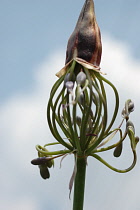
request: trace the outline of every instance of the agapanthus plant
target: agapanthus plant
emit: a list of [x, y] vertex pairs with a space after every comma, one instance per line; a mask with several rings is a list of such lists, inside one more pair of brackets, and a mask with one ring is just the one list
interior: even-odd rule
[[[56, 140], [54, 143], [48, 143], [43, 146], [37, 145], [36, 148], [38, 152], [38, 158], [31, 161], [33, 165], [38, 165], [39, 167], [42, 178], [46, 179], [50, 177], [49, 170], [54, 164], [54, 159], [60, 157], [64, 157], [68, 154], [73, 154], [75, 158], [75, 166], [69, 186], [70, 192], [74, 181], [74, 193], [73, 210], [83, 210], [85, 179], [88, 156], [90, 156], [98, 160], [109, 168], [117, 172], [122, 173], [128, 172], [135, 166], [137, 157], [136, 154], [136, 146], [139, 140], [139, 139], [135, 134], [135, 129], [133, 124], [129, 119], [130, 114], [134, 109], [134, 104], [129, 98], [125, 103], [121, 114], [123, 119], [115, 129], [114, 124], [118, 113], [119, 105], [119, 95], [116, 88], [106, 77], [100, 70], [100, 65], [102, 50], [100, 31], [95, 16], [93, 0], [86, 0], [73, 33], [70, 37], [68, 43], [66, 55], [66, 61], [65, 66], [56, 74], [59, 78], [54, 85], [51, 90], [47, 108], [47, 118], [49, 127], [52, 134]], [[126, 138], [130, 138], [130, 145], [133, 155], [133, 160], [131, 165], [126, 170], [118, 169], [112, 166], [98, 155], [102, 152], [113, 149], [113, 154], [116, 158], [120, 156], [123, 148], [123, 143]], [[113, 112], [109, 113], [107, 92], [108, 86], [114, 95], [114, 107]], [[58, 151], [48, 151], [48, 146], [57, 144], [62, 145], [62, 149]], [[117, 133], [119, 133], [119, 138], [117, 142], [109, 145], [108, 144]], [[122, 123], [127, 123], [123, 132], [122, 128]], [[111, 118], [107, 118], [110, 113]]]

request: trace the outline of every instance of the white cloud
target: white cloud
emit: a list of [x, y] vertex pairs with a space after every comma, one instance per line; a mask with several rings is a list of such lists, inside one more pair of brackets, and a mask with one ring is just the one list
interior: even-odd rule
[[130, 48], [122, 43], [117, 41], [117, 40], [112, 39], [111, 37], [105, 36], [103, 39], [103, 47], [102, 66], [102, 71], [106, 72], [109, 79], [110, 77], [112, 82], [113, 81], [118, 88], [119, 89], [125, 91], [125, 92], [128, 96], [132, 95], [136, 97], [139, 91], [140, 85], [139, 83], [140, 73], [139, 69], [140, 61], [138, 61], [133, 58], [132, 59]]
[[22, 198], [20, 201], [20, 199], [16, 200], [18, 199], [15, 199], [14, 203], [12, 199], [11, 201], [9, 197], [8, 199], [6, 198], [5, 200], [1, 200], [1, 206], [0, 204], [1, 209], [17, 210], [24, 210], [22, 209], [31, 210], [38, 210], [36, 203], [35, 204], [33, 200], [32, 202], [29, 198], [27, 199]]
[[[0, 114], [1, 118], [0, 127], [2, 128], [1, 135], [1, 150], [0, 148], [2, 171], [0, 175], [0, 180], [3, 191], [1, 194], [3, 200], [7, 199], [7, 202], [0, 204], [1, 209], [20, 209], [20, 204], [25, 205], [24, 209], [37, 209], [35, 205], [40, 205], [39, 209], [43, 210], [46, 202], [49, 209], [53, 209], [64, 210], [69, 208], [73, 205], [68, 199], [68, 184], [73, 168], [73, 158], [70, 156], [65, 159], [61, 170], [59, 170], [59, 160], [56, 161], [55, 168], [51, 170], [51, 179], [46, 181], [42, 180], [36, 167], [30, 165], [30, 160], [36, 156], [36, 152], [34, 147], [37, 143], [42, 145], [49, 141], [53, 140], [46, 122], [46, 106], [50, 90], [56, 78], [55, 73], [63, 67], [65, 54], [63, 51], [57, 51], [48, 58], [37, 68], [35, 76], [36, 81], [32, 90], [32, 92], [27, 93], [16, 94], [0, 106]], [[136, 167], [131, 173], [123, 175], [110, 171], [95, 160], [90, 159], [88, 168], [87, 169], [87, 178], [85, 206], [86, 210], [90, 210], [93, 208], [97, 210], [103, 209], [106, 210], [113, 208], [115, 210], [119, 209], [128, 210], [132, 209], [137, 210], [139, 207], [139, 198], [140, 190], [138, 164]], [[136, 112], [133, 113], [134, 117], [134, 121], [138, 124], [139, 116], [139, 108], [138, 103], [140, 102], [139, 95], [140, 84], [139, 82], [140, 74], [139, 70], [140, 62], [132, 58], [128, 48], [121, 43], [107, 36], [103, 40], [103, 46], [102, 71], [107, 73], [106, 77], [114, 83], [118, 88], [121, 95], [121, 103], [130, 97], [135, 101], [136, 107]], [[127, 158], [126, 165], [130, 161], [128, 155]], [[8, 204], [12, 208], [8, 208]]]

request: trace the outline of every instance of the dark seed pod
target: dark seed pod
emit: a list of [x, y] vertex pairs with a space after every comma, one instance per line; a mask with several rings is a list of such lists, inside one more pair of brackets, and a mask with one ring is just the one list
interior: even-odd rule
[[33, 159], [31, 162], [31, 164], [36, 165], [40, 165], [40, 158], [35, 158], [37, 159]]
[[113, 157], [120, 157], [120, 156], [122, 152], [123, 145], [122, 142], [115, 148], [113, 155], [115, 156]]
[[40, 174], [43, 179], [47, 179], [51, 176], [50, 175], [49, 171], [46, 165], [40, 165], [39, 164]]
[[31, 163], [31, 164], [36, 165], [40, 165], [46, 163], [48, 161], [47, 158], [48, 157], [39, 157], [37, 158], [32, 160]]
[[52, 166], [53, 164], [54, 166], [54, 162], [53, 158], [52, 161], [50, 157], [38, 157], [40, 158], [33, 159], [31, 162], [31, 164], [36, 165], [44, 165], [44, 163], [47, 167], [51, 168]]

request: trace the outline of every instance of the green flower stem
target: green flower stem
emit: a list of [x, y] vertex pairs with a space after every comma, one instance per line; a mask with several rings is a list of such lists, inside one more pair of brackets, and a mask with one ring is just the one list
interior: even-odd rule
[[[71, 113], [70, 112], [70, 108], [68, 105], [67, 110], [68, 115], [67, 116], [68, 124], [72, 137], [74, 143], [79, 153], [80, 151], [81, 153], [81, 150], [79, 140], [77, 134], [76, 132], [75, 134], [72, 124]], [[67, 94], [67, 102], [69, 105], [69, 97]]]
[[49, 155], [47, 156], [53, 155], [66, 154], [73, 152], [70, 150], [62, 150], [50, 152], [49, 151], [45, 151], [45, 148], [39, 145], [36, 145], [36, 150], [41, 153], [45, 155]]
[[[67, 148], [71, 150], [72, 150], [72, 146], [68, 145], [61, 137], [59, 134], [58, 130], [57, 129], [56, 122], [54, 121], [58, 121], [57, 122], [61, 128], [61, 122], [60, 124], [59, 119], [55, 112], [57, 105], [58, 102], [60, 98], [64, 91], [62, 88], [62, 90], [58, 96], [53, 106], [53, 98], [60, 84], [63, 82], [64, 76], [62, 76], [54, 85], [52, 89], [50, 94], [50, 98], [48, 103], [47, 112], [47, 117], [49, 126], [51, 131], [53, 135], [57, 140], [57, 141], [63, 145]], [[52, 110], [52, 118], [51, 120], [51, 116], [50, 114]], [[63, 128], [62, 129], [63, 131]]]
[[49, 143], [44, 145], [44, 147], [55, 145], [60, 144], [59, 142], [52, 142], [54, 143]]
[[98, 78], [102, 80], [112, 87], [113, 90], [115, 95], [116, 104], [115, 105], [115, 109], [111, 122], [106, 131], [106, 133], [110, 130], [116, 118], [118, 112], [119, 106], [119, 97], [118, 92], [114, 85], [108, 80], [104, 78], [104, 77], [99, 74], [96, 74]]
[[123, 170], [115, 168], [106, 162], [106, 161], [96, 154], [92, 154], [91, 156], [95, 158], [105, 165], [112, 170], [116, 172], [123, 173], [124, 173], [128, 172], [133, 169], [136, 163], [137, 159], [136, 151], [134, 149], [133, 153], [133, 157], [134, 155], [133, 161], [131, 165], [131, 166], [126, 169]]
[[87, 76], [89, 83], [89, 98], [87, 97], [88, 106], [86, 107], [85, 105], [84, 110], [84, 111], [82, 119], [81, 127], [80, 138], [81, 144], [81, 148], [84, 149], [86, 143], [85, 140], [86, 131], [88, 118], [89, 118], [89, 115], [91, 111], [92, 99], [92, 81], [90, 77], [89, 72], [86, 70], [85, 72]]
[[85, 181], [86, 171], [86, 158], [81, 156], [79, 157], [77, 157], [76, 160], [77, 171], [76, 173], [74, 185], [74, 195], [73, 206], [73, 210], [83, 210], [84, 198]]

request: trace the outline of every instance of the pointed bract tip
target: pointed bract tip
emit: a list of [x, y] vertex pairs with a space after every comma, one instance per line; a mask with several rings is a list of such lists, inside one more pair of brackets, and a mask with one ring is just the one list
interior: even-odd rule
[[67, 63], [71, 60], [77, 57], [78, 58], [84, 59], [86, 61], [96, 66], [99, 66], [100, 64], [101, 59], [102, 49], [101, 39], [100, 30], [96, 21], [95, 13], [94, 8], [94, 4], [93, 0], [86, 0], [79, 17], [78, 21], [74, 30], [72, 34], [69, 39], [67, 47], [66, 58], [66, 63]]

